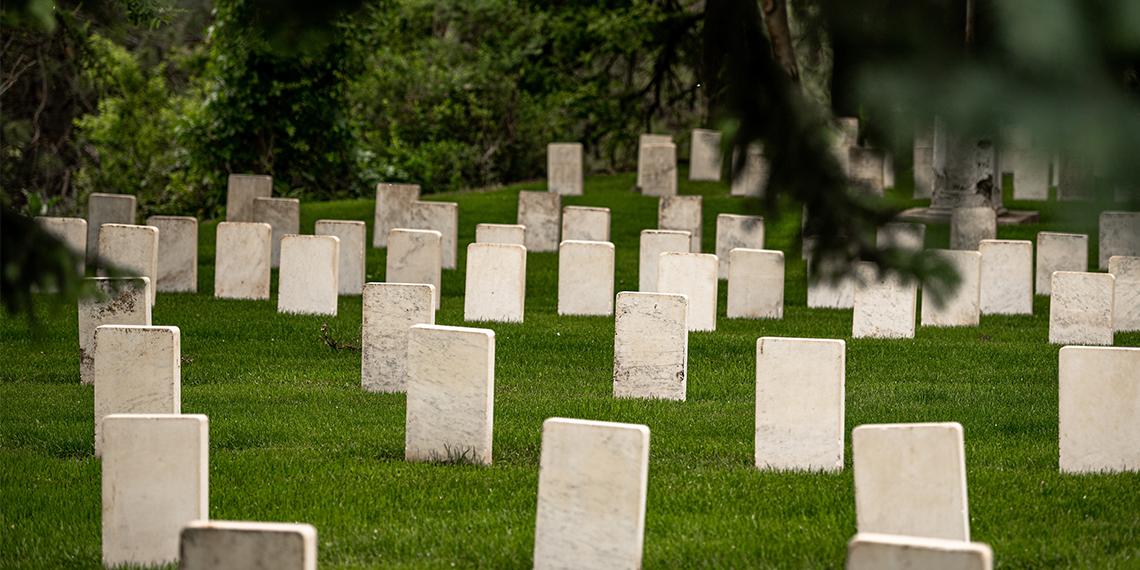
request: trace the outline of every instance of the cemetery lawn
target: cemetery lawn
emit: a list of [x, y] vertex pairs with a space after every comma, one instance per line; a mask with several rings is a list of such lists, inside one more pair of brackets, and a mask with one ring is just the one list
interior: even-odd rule
[[[213, 299], [214, 221], [200, 225], [199, 294], [159, 293], [152, 323], [181, 328], [182, 412], [206, 414], [210, 421], [210, 517], [216, 519], [305, 522], [318, 528], [320, 568], [531, 568], [542, 421], [554, 416], [647, 424], [652, 432], [644, 568], [843, 568], [846, 541], [856, 532], [849, 431], [864, 423], [956, 421], [964, 426], [972, 539], [992, 545], [997, 568], [1140, 568], [1140, 473], [1071, 476], [1058, 473], [1057, 346], [1047, 344], [1049, 298], [1035, 297], [1033, 317], [983, 316], [979, 328], [918, 328], [915, 340], [851, 339], [852, 311], [806, 309], [805, 271], [798, 246], [799, 205], [783, 203], [784, 216], [766, 219], [767, 247], [787, 254], [784, 320], [725, 319], [725, 281], [721, 282], [716, 333], [691, 332], [687, 402], [618, 400], [611, 397], [614, 318], [557, 316], [557, 253], [529, 253], [525, 324], [463, 322], [465, 250], [477, 223], [514, 223], [519, 189], [545, 190], [540, 182], [498, 190], [429, 197], [460, 203], [459, 269], [444, 272], [438, 324], [492, 328], [496, 333], [494, 466], [410, 464], [403, 461], [405, 396], [361, 391], [359, 351], [331, 348], [320, 338], [323, 325], [342, 343], [358, 342], [362, 298], [340, 297], [337, 317], [280, 315], [276, 311], [276, 279], [268, 302]], [[52, 309], [44, 297], [45, 337], [34, 342], [24, 321], [4, 315], [0, 335], [0, 568], [100, 568], [100, 465], [93, 454], [93, 388], [80, 385], [75, 306]], [[833, 338], [847, 341], [845, 469], [837, 473], [770, 472], [754, 469], [755, 340], [762, 336]], [[615, 291], [636, 290], [639, 231], [656, 227], [656, 199], [631, 193], [634, 174], [587, 177], [585, 197], [565, 197], [563, 204], [611, 207], [617, 269]], [[1008, 208], [1040, 210], [1042, 225], [999, 228], [998, 238], [1033, 240], [1037, 230], [1088, 233], [1095, 267], [1098, 212], [1122, 203], [1007, 203]], [[681, 193], [704, 195], [704, 252], [713, 252], [717, 213], [756, 213], [757, 203], [727, 197], [727, 183], [690, 183], [681, 169]], [[364, 220], [372, 231], [372, 200], [302, 204], [301, 233], [311, 233], [317, 219]], [[368, 248], [368, 281], [384, 281], [385, 251]], [[947, 227], [930, 225], [926, 247], [948, 247]], [[1140, 346], [1140, 333], [1116, 334], [1115, 346]], [[910, 196], [909, 173], [903, 172], [897, 196]]]

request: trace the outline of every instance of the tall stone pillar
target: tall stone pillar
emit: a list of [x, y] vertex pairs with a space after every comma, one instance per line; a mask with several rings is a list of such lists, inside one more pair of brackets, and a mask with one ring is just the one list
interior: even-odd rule
[[991, 207], [999, 213], [1003, 213], [1001, 180], [995, 143], [992, 139], [981, 139], [960, 136], [949, 131], [946, 124], [939, 120], [935, 126], [932, 168], [933, 172], [933, 191], [930, 209], [936, 214], [948, 214], [953, 208], [974, 207]]

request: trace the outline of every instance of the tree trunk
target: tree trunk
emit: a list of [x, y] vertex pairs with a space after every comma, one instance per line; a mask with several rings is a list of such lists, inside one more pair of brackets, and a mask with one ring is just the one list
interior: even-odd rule
[[800, 78], [787, 17], [787, 9], [786, 0], [763, 0], [762, 5], [765, 22], [775, 58], [787, 75], [790, 81], [796, 89], [800, 89]]

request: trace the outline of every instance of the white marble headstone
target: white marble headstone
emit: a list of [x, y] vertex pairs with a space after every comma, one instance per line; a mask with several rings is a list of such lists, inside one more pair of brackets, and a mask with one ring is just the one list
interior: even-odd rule
[[1140, 330], [1140, 257], [1130, 257], [1114, 256], [1109, 262], [1109, 271], [1114, 277], [1113, 327], [1115, 332], [1135, 331]]
[[970, 207], [968, 208], [956, 208], [951, 212], [950, 231], [950, 249], [977, 251], [979, 242], [984, 239], [996, 239], [997, 231], [997, 220], [996, 213], [991, 207]]
[[869, 262], [861, 262], [856, 265], [854, 300], [853, 325], [852, 337], [857, 338], [914, 338], [915, 330], [915, 315], [917, 296], [917, 284], [914, 280], [904, 281], [897, 273], [889, 272], [885, 275], [880, 275], [877, 265]]
[[150, 326], [152, 322], [152, 310], [148, 301], [150, 284], [149, 278], [117, 278], [98, 277], [86, 279], [103, 293], [104, 299], [88, 298], [78, 300], [78, 332], [80, 363], [80, 383], [86, 385], [94, 384], [95, 336], [97, 327], [104, 325], [129, 325]]
[[848, 544], [845, 570], [911, 570], [916, 569], [939, 570], [993, 570], [993, 551], [986, 543], [876, 533], [860, 532], [854, 536]]
[[280, 264], [280, 247], [282, 235], [300, 234], [300, 203], [299, 199], [283, 198], [254, 198], [253, 203], [253, 222], [266, 223], [272, 227], [271, 250], [271, 268], [277, 268]]
[[1112, 345], [1114, 341], [1113, 322], [1114, 276], [1109, 274], [1057, 271], [1052, 276], [1052, 293], [1050, 301], [1049, 342], [1055, 344]]
[[727, 288], [727, 308], [726, 317], [731, 318], [766, 318], [783, 319], [785, 275], [784, 255], [782, 251], [737, 248], [730, 251], [729, 274]]
[[267, 198], [272, 196], [272, 177], [267, 175], [239, 174], [230, 174], [227, 183], [226, 222], [255, 222], [253, 211], [253, 199], [258, 198]]
[[686, 295], [689, 301], [687, 322], [690, 331], [715, 331], [718, 299], [718, 281], [716, 277], [717, 256], [709, 254], [666, 252], [659, 255], [658, 268], [658, 291], [662, 293], [681, 294]]
[[464, 305], [464, 321], [524, 322], [526, 288], [526, 272], [527, 250], [524, 246], [503, 244], [485, 244], [473, 243], [468, 245]]
[[1035, 294], [1049, 296], [1051, 291], [1051, 279], [1053, 272], [1059, 271], [1082, 272], [1087, 271], [1088, 263], [1088, 236], [1081, 234], [1073, 234], [1050, 232], [1038, 232], [1037, 237], [1036, 268], [1035, 273]]
[[441, 252], [440, 247], [442, 239], [440, 232], [428, 230], [391, 229], [387, 242], [385, 283], [415, 283], [432, 285], [435, 297], [435, 309], [439, 310], [441, 299]]
[[343, 220], [318, 220], [315, 224], [314, 235], [334, 236], [339, 239], [338, 295], [361, 295], [366, 279], [366, 254], [365, 250], [366, 236], [366, 222]]
[[686, 231], [664, 230], [641, 230], [639, 248], [639, 292], [657, 292], [657, 273], [658, 259], [660, 254], [667, 251], [682, 252], [688, 252], [690, 245], [690, 233]]
[[159, 231], [159, 240], [158, 244], [156, 290], [163, 292], [197, 292], [198, 258], [198, 221], [195, 217], [173, 216], [150, 216], [146, 222], [147, 226], [156, 227]]
[[278, 313], [309, 314], [336, 316], [338, 307], [339, 273], [339, 237], [327, 235], [287, 235], [282, 237], [281, 248], [281, 265], [279, 273]]
[[1098, 247], [1099, 269], [1104, 270], [1109, 269], [1109, 261], [1112, 256], [1119, 256], [1140, 257], [1140, 212], [1125, 212], [1107, 211], [1101, 213], [1099, 217], [1099, 236]]
[[582, 143], [550, 143], [547, 147], [547, 181], [548, 191], [561, 195], [582, 195], [584, 175], [583, 162], [583, 147]]
[[1105, 471], [1140, 471], [1140, 399], [1140, 348], [1088, 347], [1067, 346], [1060, 349], [1058, 376], [1059, 398], [1059, 465], [1062, 473], [1085, 473]]
[[619, 292], [616, 301], [613, 397], [656, 398], [686, 400], [688, 337], [687, 318], [688, 298], [683, 295], [652, 293]]
[[719, 260], [717, 272], [718, 279], [728, 279], [729, 259], [729, 254], [733, 249], [740, 248], [760, 250], [764, 249], [764, 217], [729, 214], [718, 214], [716, 225], [716, 242], [715, 251]]
[[272, 228], [266, 223], [222, 222], [217, 225], [216, 236], [214, 294], [215, 298], [248, 299], [266, 299], [270, 298], [271, 276], [271, 252]]
[[35, 217], [36, 220], [44, 230], [55, 236], [77, 256], [76, 267], [76, 273], [80, 275], [84, 274], [84, 269], [87, 247], [86, 249], [88, 226], [87, 221], [81, 218], [57, 217]]
[[180, 536], [180, 570], [317, 570], [317, 531], [312, 525], [300, 523], [286, 523], [212, 520], [198, 520], [187, 524], [182, 530]]
[[981, 256], [980, 300], [982, 314], [1032, 314], [1033, 304], [1033, 242], [1026, 240], [982, 240], [979, 245], [979, 252]]
[[568, 240], [583, 241], [595, 241], [604, 242], [610, 240], [610, 227], [611, 213], [609, 208], [576, 206], [565, 206], [562, 212], [562, 231], [561, 238], [564, 242]]
[[373, 236], [373, 248], [387, 248], [387, 240], [392, 229], [411, 229], [411, 205], [419, 199], [421, 189], [419, 185], [411, 184], [402, 184], [380, 183], [377, 186], [374, 217]]
[[614, 244], [607, 242], [566, 240], [560, 245], [558, 276], [558, 315], [583, 315], [606, 316], [613, 315], [615, 250]]
[[691, 137], [691, 149], [689, 179], [693, 181], [720, 181], [722, 162], [721, 143], [722, 135], [719, 131], [704, 129], [693, 129]]
[[[763, 197], [767, 186], [770, 168], [764, 155], [762, 145], [755, 143], [748, 145], [744, 164], [738, 174], [734, 171], [730, 191], [730, 196], [740, 196]], [[738, 153], [734, 155], [734, 165], [738, 165], [741, 160]]]
[[525, 245], [525, 227], [521, 225], [511, 224], [490, 224], [484, 223], [476, 225], [476, 243], [497, 243], [502, 244]]
[[943, 259], [951, 266], [960, 279], [959, 283], [955, 291], [947, 295], [942, 306], [936, 304], [930, 287], [926, 288], [922, 297], [920, 321], [922, 326], [952, 327], [963, 326], [978, 326], [981, 312], [980, 308], [981, 274], [982, 254], [977, 251], [945, 250], [929, 250], [929, 254]]
[[408, 342], [411, 327], [418, 324], [435, 324], [435, 296], [433, 284], [369, 283], [364, 286], [361, 339], [362, 345], [361, 383], [364, 390], [376, 392], [407, 392], [407, 364]]
[[672, 196], [677, 194], [677, 177], [676, 146], [672, 143], [664, 143], [662, 144], [650, 144], [642, 147], [642, 161], [639, 166], [639, 171], [642, 184], [641, 189], [643, 196]]
[[524, 236], [524, 244], [528, 252], [552, 252], [557, 251], [560, 241], [561, 219], [561, 195], [548, 192], [520, 191], [518, 197], [517, 224], [525, 227]]
[[104, 261], [126, 272], [128, 276], [147, 277], [151, 282], [149, 303], [154, 306], [156, 296], [154, 283], [157, 277], [159, 237], [159, 231], [156, 227], [121, 224], [104, 224], [100, 230], [99, 236], [98, 255]]
[[843, 465], [845, 430], [844, 418], [845, 394], [845, 342], [840, 340], [762, 337], [757, 340], [756, 370], [755, 465], [761, 469], [841, 470]]
[[702, 253], [703, 212], [703, 197], [698, 195], [694, 196], [687, 195], [685, 196], [671, 196], [659, 198], [658, 209], [658, 230], [689, 231], [691, 241], [689, 252], [694, 253]]
[[130, 225], [136, 223], [136, 197], [132, 195], [99, 193], [90, 193], [88, 204], [86, 252], [87, 261], [91, 262], [98, 253], [100, 229], [103, 224], [121, 224]]
[[458, 204], [451, 202], [432, 202], [418, 201], [411, 204], [411, 229], [439, 231], [441, 235], [441, 269], [456, 269], [458, 261]]

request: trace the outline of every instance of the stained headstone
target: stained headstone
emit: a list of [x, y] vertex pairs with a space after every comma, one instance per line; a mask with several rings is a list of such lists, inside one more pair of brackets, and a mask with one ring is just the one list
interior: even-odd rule
[[719, 261], [717, 271], [717, 279], [728, 279], [729, 257], [730, 251], [737, 248], [754, 249], [764, 249], [764, 217], [727, 214], [719, 214], [717, 218], [716, 231], [716, 244], [715, 251]]
[[727, 289], [727, 318], [763, 318], [782, 319], [784, 302], [784, 282], [785, 272], [784, 255], [782, 251], [735, 248], [730, 253], [729, 273]]
[[95, 330], [94, 385], [94, 453], [96, 457], [101, 456], [104, 443], [101, 436], [105, 416], [113, 414], [180, 414], [180, 329], [176, 327], [113, 325], [102, 325]]
[[528, 252], [552, 252], [557, 251], [560, 240], [561, 218], [561, 195], [545, 192], [520, 191], [518, 197], [518, 204], [517, 223], [525, 227], [524, 238], [524, 244]]
[[259, 569], [296, 570], [317, 570], [317, 531], [312, 525], [300, 523], [288, 523], [206, 520], [199, 520], [187, 524], [182, 530], [180, 536], [180, 570], [242, 570]]
[[[769, 165], [764, 155], [762, 145], [755, 143], [748, 145], [743, 167], [738, 173], [734, 170], [730, 192], [730, 196], [745, 196], [760, 197], [764, 196], [769, 176]], [[734, 154], [734, 165], [740, 162], [739, 154]]]
[[157, 275], [158, 259], [159, 231], [156, 227], [121, 224], [103, 224], [100, 230], [99, 239], [98, 254], [101, 259], [127, 272], [129, 276], [147, 277], [151, 282], [149, 303], [153, 306], [156, 298], [154, 285]]
[[661, 293], [682, 294], [687, 296], [689, 300], [687, 322], [689, 331], [715, 331], [718, 294], [718, 282], [716, 278], [717, 256], [709, 254], [666, 252], [659, 255], [658, 266], [658, 289]]
[[943, 327], [978, 326], [980, 321], [980, 302], [982, 254], [977, 251], [939, 250], [930, 250], [930, 254], [942, 259], [954, 270], [960, 281], [956, 289], [946, 297], [942, 306], [935, 302], [929, 287], [924, 293], [921, 306], [921, 325]]
[[1140, 257], [1140, 212], [1127, 212], [1107, 211], [1101, 213], [1099, 217], [1099, 232], [1098, 251], [1099, 269], [1104, 270], [1109, 269], [1109, 259], [1114, 256], [1121, 256]]
[[618, 397], [650, 398], [686, 400], [688, 341], [687, 315], [688, 311], [688, 298], [682, 294], [618, 292], [616, 302], [613, 396]]
[[53, 235], [61, 241], [77, 256], [76, 265], [76, 274], [83, 276], [87, 246], [88, 226], [87, 221], [81, 218], [57, 217], [35, 217], [36, 220], [44, 230]]
[[362, 326], [361, 334], [362, 350], [361, 381], [363, 389], [374, 392], [407, 392], [407, 364], [408, 342], [411, 327], [420, 324], [435, 324], [435, 286], [428, 284], [386, 283], [369, 283], [364, 286]]
[[97, 327], [104, 325], [129, 325], [150, 326], [152, 321], [152, 313], [149, 298], [150, 279], [145, 277], [135, 278], [118, 278], [97, 277], [86, 279], [102, 292], [103, 299], [91, 298], [81, 298], [78, 303], [78, 333], [80, 360], [80, 374], [81, 384], [89, 385], [94, 383], [95, 337]]
[[271, 271], [270, 265], [271, 257], [272, 227], [264, 223], [250, 223], [222, 222], [217, 225], [216, 240], [214, 295], [218, 298], [245, 299], [268, 299], [270, 295]]
[[657, 271], [659, 255], [664, 252], [688, 252], [690, 247], [690, 232], [686, 231], [662, 230], [642, 230], [640, 235], [639, 254], [639, 292], [657, 292]]
[[279, 273], [278, 313], [329, 315], [336, 316], [338, 305], [339, 251], [339, 237], [324, 235], [285, 235], [281, 243], [281, 265]]
[[607, 316], [613, 315], [614, 294], [614, 274], [615, 252], [614, 244], [607, 242], [566, 240], [560, 245], [558, 283], [558, 315], [584, 315]]
[[1114, 341], [1113, 320], [1114, 277], [1110, 274], [1059, 271], [1052, 274], [1049, 331], [1049, 344], [1112, 345]]
[[703, 196], [671, 196], [669, 197], [660, 197], [658, 205], [658, 229], [662, 230], [685, 231], [690, 232], [690, 253], [702, 253], [703, 211]]
[[722, 135], [719, 131], [703, 129], [693, 129], [691, 137], [691, 149], [689, 179], [693, 181], [720, 181], [721, 177], [722, 156], [720, 147]]
[[845, 342], [841, 340], [763, 337], [757, 340], [756, 368], [755, 465], [759, 469], [840, 471], [843, 466], [845, 430], [844, 418], [845, 394]]
[[884, 150], [854, 146], [850, 146], [848, 150], [848, 167], [850, 179], [862, 185], [874, 195], [882, 196], [886, 186], [884, 178], [884, 164], [886, 160], [886, 154]]
[[86, 253], [87, 261], [91, 262], [98, 253], [100, 229], [103, 224], [123, 224], [130, 225], [136, 223], [136, 197], [132, 195], [97, 193], [90, 193], [88, 204]]
[[562, 212], [562, 240], [589, 241], [597, 241], [604, 242], [610, 240], [610, 227], [611, 213], [608, 208], [575, 206], [565, 206]]
[[547, 183], [548, 191], [561, 195], [582, 195], [584, 175], [583, 162], [583, 144], [575, 142], [576, 143], [550, 143], [547, 147]]
[[1064, 473], [1085, 473], [1107, 471], [1140, 471], [1140, 388], [1140, 348], [1084, 347], [1067, 346], [1060, 349], [1058, 376], [1059, 398], [1059, 468]]
[[1037, 244], [1035, 278], [1035, 294], [1049, 296], [1051, 292], [1051, 275], [1057, 271], [1082, 272], [1087, 271], [1088, 254], [1088, 235], [1050, 232], [1038, 232], [1037, 237]]
[[978, 246], [981, 256], [980, 292], [981, 314], [1032, 314], [1033, 296], [1033, 242], [1026, 240], [982, 240]]
[[524, 322], [527, 247], [517, 245], [472, 243], [468, 245], [464, 305], [464, 320], [471, 321]]
[[673, 143], [672, 135], [641, 134], [639, 138], [637, 177], [637, 186], [644, 188], [645, 184], [644, 168], [645, 164], [645, 147], [652, 144], [664, 144]]
[[952, 210], [950, 221], [950, 250], [962, 250], [977, 251], [979, 242], [984, 239], [996, 239], [997, 231], [996, 211], [989, 207], [972, 207], [970, 208], [956, 208]]
[[333, 220], [318, 220], [315, 224], [315, 235], [336, 236], [339, 240], [338, 294], [343, 295], [361, 295], [366, 281], [366, 254], [365, 250], [366, 236], [366, 223], [361, 221]]
[[435, 310], [439, 310], [441, 299], [441, 245], [442, 237], [439, 231], [403, 229], [391, 229], [387, 242], [388, 252], [386, 258], [385, 282], [390, 283], [428, 284], [434, 286]]
[[158, 243], [156, 290], [163, 292], [197, 292], [198, 248], [198, 220], [193, 217], [171, 216], [152, 216], [148, 218], [145, 225], [158, 228], [159, 232]]
[[913, 199], [928, 199], [932, 198], [933, 182], [933, 128], [916, 129], [913, 150], [913, 170], [914, 182]]
[[861, 262], [856, 265], [854, 295], [853, 331], [852, 336], [856, 338], [914, 338], [915, 330], [915, 315], [917, 292], [917, 283], [912, 280], [905, 280], [892, 270], [881, 276], [876, 264], [868, 262]]
[[441, 269], [456, 269], [458, 261], [458, 204], [451, 202], [420, 202], [412, 203], [411, 210], [412, 217], [411, 224], [411, 229], [439, 231], [441, 235]]
[[519, 245], [525, 245], [525, 226], [521, 225], [507, 224], [477, 224], [476, 229], [476, 243], [493, 243]]
[[253, 211], [253, 201], [257, 198], [267, 198], [272, 197], [272, 177], [267, 175], [235, 174], [229, 174], [227, 186], [226, 215], [226, 222], [255, 222]]
[[926, 225], [918, 223], [907, 223], [891, 222], [879, 228], [876, 237], [876, 247], [881, 249], [887, 247], [898, 248], [913, 253], [919, 253], [925, 249]]
[[673, 196], [677, 194], [677, 177], [676, 146], [672, 142], [662, 144], [652, 144], [642, 147], [642, 163], [639, 169], [642, 180], [641, 193], [646, 196]]
[[1115, 332], [1136, 331], [1140, 330], [1140, 256], [1134, 257], [1114, 256], [1109, 262], [1109, 271], [1114, 277], [1113, 328]]
[[253, 202], [253, 222], [270, 224], [272, 229], [271, 244], [271, 268], [278, 268], [280, 264], [280, 248], [282, 236], [287, 235], [299, 234], [300, 212], [300, 203], [299, 199], [281, 198], [255, 198]]
[[1058, 200], [1093, 200], [1095, 196], [1093, 162], [1090, 158], [1074, 154], [1063, 153], [1060, 156], [1056, 172], [1058, 177], [1056, 181]]
[[411, 205], [419, 199], [421, 186], [412, 184], [402, 184], [380, 183], [377, 187], [373, 232], [373, 248], [386, 248], [389, 232], [393, 229], [411, 229]]
[[986, 543], [886, 534], [860, 532], [854, 536], [848, 544], [845, 570], [909, 570], [916, 569], [939, 570], [993, 570], [993, 551]]

